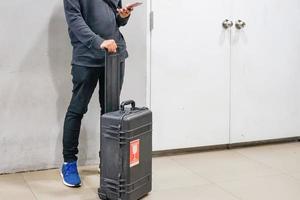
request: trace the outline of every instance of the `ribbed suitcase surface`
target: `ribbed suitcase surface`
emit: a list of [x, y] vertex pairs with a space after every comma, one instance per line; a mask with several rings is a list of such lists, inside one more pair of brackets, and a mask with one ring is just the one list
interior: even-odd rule
[[[98, 191], [100, 198], [104, 200], [137, 200], [149, 193], [152, 187], [152, 112], [146, 108], [135, 108], [135, 104], [134, 101], [126, 101], [120, 106], [120, 110], [102, 115], [101, 120], [101, 164], [100, 187]], [[132, 109], [127, 109], [123, 108], [128, 104], [132, 104]]]

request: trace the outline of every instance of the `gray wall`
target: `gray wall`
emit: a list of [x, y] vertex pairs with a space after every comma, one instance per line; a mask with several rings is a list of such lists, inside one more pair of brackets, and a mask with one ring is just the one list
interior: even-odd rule
[[[71, 50], [62, 5], [62, 0], [11, 0], [0, 2], [1, 11], [0, 16], [0, 98], [0, 173], [50, 168], [59, 166], [62, 161], [61, 146], [63, 120], [71, 94], [71, 86], [70, 64]], [[145, 105], [146, 99], [146, 4], [134, 13], [128, 26], [123, 29], [129, 47], [130, 57], [127, 63], [125, 83], [122, 95], [122, 99], [134, 98], [139, 105]], [[99, 134], [99, 116], [100, 110], [97, 98], [97, 93], [95, 93], [83, 122], [80, 140], [80, 164], [98, 164]]]

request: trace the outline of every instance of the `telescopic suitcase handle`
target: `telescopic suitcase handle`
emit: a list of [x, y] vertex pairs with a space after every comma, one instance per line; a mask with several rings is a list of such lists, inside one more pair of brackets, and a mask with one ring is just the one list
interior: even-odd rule
[[120, 108], [121, 111], [125, 111], [125, 107], [126, 105], [130, 105], [130, 103], [132, 107], [131, 110], [134, 110], [135, 108], [135, 101], [131, 100], [127, 100], [129, 101], [125, 101], [121, 103]]

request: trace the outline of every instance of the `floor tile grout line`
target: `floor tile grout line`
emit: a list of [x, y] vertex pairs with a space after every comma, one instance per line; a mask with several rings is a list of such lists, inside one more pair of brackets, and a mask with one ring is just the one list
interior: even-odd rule
[[[225, 188], [221, 187], [217, 184], [211, 180], [201, 175], [197, 172], [192, 169], [190, 169], [186, 167], [182, 164], [171, 158], [169, 158], [173, 161], [177, 163], [176, 164], [186, 169], [196, 175], [200, 177], [209, 183], [207, 184], [203, 184], [203, 186], [208, 185], [215, 186], [217, 187], [226, 193], [230, 194], [233, 197], [238, 200], [242, 200], [241, 198], [235, 195], [229, 191], [223, 189]], [[196, 187], [200, 187], [202, 186], [198, 186]]]
[[202, 178], [211, 184], [206, 184], [209, 185], [215, 186], [217, 187], [226, 193], [227, 193], [233, 197], [238, 200], [242, 200], [243, 199], [238, 196], [229, 191], [228, 191], [213, 181], [209, 179], [208, 178], [201, 175], [199, 173], [192, 169], [187, 168], [180, 163], [174, 160], [172, 160], [181, 166], [189, 170], [198, 176]]
[[226, 190], [227, 189], [223, 187], [218, 184], [215, 183], [214, 185], [221, 189], [223, 191], [229, 194], [238, 200], [243, 200], [243, 198], [237, 195], [230, 191]]
[[[300, 178], [297, 178], [293, 176], [290, 172], [284, 172], [286, 173], [282, 173], [285, 175], [290, 178], [291, 178], [296, 181], [299, 182], [300, 182]], [[296, 171], [296, 173], [297, 173], [297, 172]]]
[[242, 153], [237, 151], [237, 153], [249, 160], [257, 163], [266, 167], [270, 168], [275, 171], [277, 171], [282, 174], [286, 171], [281, 169], [275, 168], [272, 166], [263, 162], [252, 158]]
[[264, 163], [264, 162], [253, 159], [245, 155], [244, 156], [250, 160], [255, 161], [260, 164], [270, 168], [275, 171], [277, 171], [282, 174], [286, 173], [287, 171], [280, 168], [276, 168], [271, 165]]
[[[216, 186], [223, 190], [223, 191], [225, 190], [222, 188], [213, 181], [209, 179], [208, 178], [201, 175], [199, 173], [192, 169], [185, 167], [184, 165], [177, 161], [172, 159], [175, 162], [182, 167], [190, 171], [194, 174], [208, 182], [210, 184], [202, 184], [205, 185], [211, 185]], [[241, 199], [227, 191], [225, 191], [227, 193], [228, 193], [235, 198], [239, 199], [237, 200], [241, 200]]]
[[[204, 179], [210, 183], [211, 184], [220, 186], [219, 183], [208, 178], [203, 176], [196, 171], [192, 169], [186, 168], [191, 171], [198, 176]], [[280, 172], [277, 174], [278, 173], [274, 174], [271, 174], [256, 176], [252, 178], [257, 178], [257, 179], [261, 178], [272, 177], [277, 176], [284, 175], [286, 174]], [[241, 181], [241, 179], [233, 179], [229, 180], [225, 180], [220, 182], [228, 182], [228, 183], [237, 181]], [[184, 167], [183, 164], [182, 167]]]
[[[200, 177], [212, 184], [218, 185], [218, 183], [200, 174], [196, 171], [192, 169], [185, 167], [184, 165], [177, 161], [173, 159], [172, 160], [182, 167], [190, 171]], [[256, 176], [253, 178], [258, 178], [271, 177], [275, 176], [284, 175], [284, 171], [278, 170], [273, 168], [268, 165], [263, 164], [259, 162], [255, 161], [256, 162], [263, 165], [263, 166], [268, 167], [272, 169], [274, 169], [274, 171], [278, 172], [278, 173], [263, 175]], [[227, 180], [223, 181], [225, 182], [228, 182], [239, 181], [239, 179], [234, 179], [230, 180], [225, 181]], [[244, 157], [252, 161], [253, 161], [252, 159], [245, 156], [245, 155], [241, 155]], [[237, 153], [239, 153], [238, 151]]]
[[[234, 192], [229, 191], [221, 185], [218, 183], [216, 183], [216, 185], [223, 189], [225, 191], [226, 191], [235, 196], [238, 197], [238, 196], [233, 193]], [[275, 177], [279, 175], [268, 175], [269, 176], [264, 176], [267, 177]], [[241, 200], [244, 198], [240, 197], [238, 198]], [[263, 177], [254, 177], [257, 178], [265, 178]], [[281, 174], [280, 175], [287, 175], [283, 173]], [[292, 177], [286, 176], [290, 178]], [[300, 180], [298, 180], [299, 182], [300, 184]]]
[[174, 188], [170, 188], [162, 189], [154, 191], [152, 192], [163, 192], [175, 190], [180, 189], [189, 189], [196, 188], [207, 187], [211, 186], [219, 188], [221, 190], [232, 197], [237, 200], [242, 200], [241, 198], [233, 194], [229, 191], [223, 189], [223, 188], [216, 184], [212, 183], [206, 183], [208, 184], [190, 186], [185, 186]]
[[[252, 177], [251, 178], [247, 177], [245, 178], [252, 179], [261, 179], [275, 177], [286, 175], [283, 173], [279, 173], [281, 174], [274, 174], [264, 175]], [[243, 180], [241, 179], [231, 179], [233, 180], [228, 180], [218, 181], [220, 182], [216, 181], [212, 181], [212, 183], [219, 185], [221, 184], [219, 183], [228, 183], [239, 182]]]
[[168, 160], [170, 160], [176, 164], [177, 165], [188, 171], [197, 176], [203, 179], [209, 183], [206, 184], [206, 183], [202, 185], [206, 185], [214, 184], [214, 183], [210, 181], [210, 180], [205, 177], [204, 177], [201, 175], [195, 172], [195, 171], [184, 166], [183, 165], [172, 158], [168, 157]]
[[[279, 172], [278, 174], [277, 174], [259, 175], [261, 176], [252, 177], [255, 179], [260, 179], [270, 177], [274, 177], [282, 175], [287, 175], [286, 173], [281, 170], [277, 170], [277, 169], [275, 170]], [[221, 184], [212, 180], [211, 182], [213, 183], [219, 187], [224, 191], [229, 193], [240, 200], [244, 199], [243, 198], [239, 196], [228, 190], [221, 185], [219, 185]], [[233, 182], [240, 181], [242, 180], [233, 180], [229, 181], [223, 181], [225, 184], [225, 182], [228, 183]], [[270, 167], [270, 166], [260, 162], [259, 160], [258, 163], [263, 164], [265, 166], [267, 166], [273, 169], [275, 168]], [[244, 155], [242, 155], [249, 159], [253, 161], [252, 159]]]
[[212, 185], [217, 187], [219, 188], [226, 193], [230, 194], [230, 195], [238, 200], [243, 200], [238, 196], [237, 196], [231, 192], [224, 189], [224, 188], [217, 184], [213, 181], [209, 179], [208, 178], [201, 175], [199, 173], [192, 169], [190, 169], [184, 166], [179, 162], [176, 161], [176, 160], [172, 160], [181, 166], [189, 170], [198, 176], [202, 178], [208, 182]]
[[214, 184], [210, 183], [207, 183], [200, 185], [184, 186], [174, 187], [166, 188], [158, 189], [153, 191], [153, 190], [150, 192], [156, 192], [154, 193], [168, 191], [172, 190], [185, 189], [198, 188], [208, 186], [217, 186]]
[[188, 168], [179, 162], [173, 159], [171, 160], [173, 161], [178, 165], [189, 171], [203, 179], [208, 182], [212, 184], [214, 184], [212, 181], [205, 177], [201, 175], [192, 169]]
[[[253, 159], [244, 154], [240, 152], [237, 151], [235, 152], [246, 158], [250, 160], [260, 164], [266, 167], [270, 168], [275, 171], [279, 173], [277, 174], [275, 174], [263, 175], [255, 177], [253, 178], [259, 178], [272, 177], [276, 176], [285, 175], [291, 178], [292, 177], [289, 173], [284, 170], [276, 168], [273, 167], [269, 165], [258, 160]], [[230, 193], [235, 196], [232, 192], [229, 191], [218, 183], [213, 181], [211, 181], [220, 187], [224, 190]], [[234, 181], [238, 181], [239, 180], [234, 180]], [[228, 182], [232, 182], [232, 181], [228, 181]], [[295, 177], [292, 178], [296, 179]], [[300, 181], [299, 179], [298, 181]]]
[[[180, 163], [179, 163], [173, 159], [169, 157], [166, 157], [168, 161], [169, 160], [173, 162], [178, 166], [181, 167], [194, 175], [198, 176], [200, 178], [205, 179], [203, 180], [207, 182], [208, 183], [204, 183], [200, 185], [186, 186], [174, 187], [172, 188], [158, 189], [157, 192], [162, 191], [164, 191], [176, 189], [185, 188], [198, 187], [212, 185], [210, 186], [216, 185], [207, 179], [194, 172], [194, 171], [188, 168], [187, 168]], [[174, 155], [173, 157], [175, 157]], [[162, 156], [161, 158], [163, 158]]]
[[24, 181], [27, 186], [33, 195], [36, 200], [38, 200], [37, 196], [36, 195], [30, 185], [27, 181], [24, 175], [24, 173], [21, 174]]

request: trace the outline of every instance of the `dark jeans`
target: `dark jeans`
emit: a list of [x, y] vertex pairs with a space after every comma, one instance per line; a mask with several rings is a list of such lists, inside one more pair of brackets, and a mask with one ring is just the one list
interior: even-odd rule
[[[65, 162], [72, 162], [77, 160], [79, 137], [82, 118], [87, 111], [89, 102], [96, 87], [99, 81], [99, 101], [102, 108], [104, 108], [104, 88], [105, 74], [104, 67], [97, 68], [77, 66], [73, 66], [72, 69], [73, 95], [65, 117], [63, 139], [63, 154]], [[123, 84], [125, 63], [124, 62], [120, 64], [121, 70], [121, 89]], [[103, 113], [103, 109], [101, 109], [101, 116]]]

